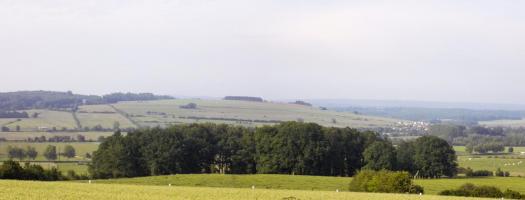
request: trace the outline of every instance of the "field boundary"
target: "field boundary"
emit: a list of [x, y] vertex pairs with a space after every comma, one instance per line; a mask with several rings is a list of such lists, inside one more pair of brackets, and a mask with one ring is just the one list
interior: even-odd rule
[[116, 108], [114, 105], [110, 104], [107, 105], [112, 108], [117, 112], [115, 113], [117, 113], [124, 117], [125, 118], [135, 126], [138, 128], [142, 127], [135, 121], [130, 118], [127, 113], [121, 110]]

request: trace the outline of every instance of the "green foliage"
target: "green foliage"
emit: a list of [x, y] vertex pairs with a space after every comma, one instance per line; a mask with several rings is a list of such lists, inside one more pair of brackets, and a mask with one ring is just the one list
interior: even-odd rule
[[379, 170], [394, 170], [396, 165], [396, 155], [395, 150], [391, 143], [387, 141], [376, 141], [366, 148], [363, 154], [365, 163], [364, 169]]
[[513, 153], [514, 152], [514, 148], [513, 147], [509, 147], [508, 149], [508, 153]]
[[15, 158], [21, 160], [25, 158], [27, 156], [25, 150], [21, 148], [17, 147], [9, 146], [7, 148], [8, 153], [8, 157], [11, 159]]
[[457, 165], [455, 152], [452, 147], [444, 140], [434, 136], [424, 136], [415, 140], [415, 148], [414, 163], [416, 168], [419, 172], [419, 176], [427, 178], [437, 178], [443, 176], [451, 177], [456, 175]]
[[18, 162], [9, 160], [11, 161], [4, 161], [0, 168], [0, 179], [11, 179], [26, 180], [30, 180], [51, 181], [62, 180], [65, 178], [61, 174], [56, 168], [52, 168], [49, 170], [45, 170], [39, 165], [31, 165], [27, 162], [23, 168]]
[[416, 193], [422, 193], [424, 189], [420, 186], [413, 186], [410, 176], [407, 172], [395, 172], [384, 170], [379, 171], [367, 170], [362, 170], [354, 176], [350, 185], [350, 191], [365, 192], [397, 193], [407, 193], [411, 192]]
[[521, 199], [522, 195], [518, 192], [507, 189], [504, 193], [499, 189], [497, 187], [491, 186], [476, 186], [472, 184], [468, 183], [463, 185], [459, 188], [455, 190], [446, 190], [439, 193], [440, 195], [453, 196], [477, 197], [499, 198], [502, 198]]
[[48, 160], [56, 160], [57, 158], [57, 151], [56, 146], [50, 145], [48, 145], [44, 152], [44, 157]]
[[410, 172], [413, 175], [416, 171], [416, 167], [414, 163], [415, 147], [415, 142], [410, 142], [402, 141], [398, 146], [396, 150], [396, 158], [397, 164], [396, 169], [398, 170]]
[[35, 160], [35, 159], [38, 155], [38, 153], [34, 147], [28, 146], [27, 147], [25, 151], [27, 156], [27, 157], [33, 160]]
[[503, 171], [499, 168], [498, 168], [495, 173], [496, 176], [501, 177], [509, 177], [510, 175], [511, 174], [507, 171]]
[[267, 126], [254, 129], [228, 125], [206, 124], [200, 124], [178, 125], [163, 129], [159, 128], [137, 130], [124, 136], [118, 133], [106, 139], [93, 155], [90, 171], [95, 177], [103, 178], [116, 177], [127, 177], [184, 173], [233, 173], [237, 174], [252, 173], [267, 173], [290, 174], [351, 176], [355, 171], [363, 166], [363, 150], [374, 142], [381, 139], [375, 132], [359, 132], [353, 129], [324, 128], [316, 124], [309, 123], [288, 122], [273, 126]]
[[490, 176], [494, 176], [493, 172], [488, 170], [477, 170], [475, 171], [470, 168], [467, 168], [465, 171], [465, 175], [468, 177], [477, 177]]
[[66, 145], [64, 148], [62, 155], [68, 158], [72, 158], [76, 156], [76, 152], [75, 148], [71, 145]]

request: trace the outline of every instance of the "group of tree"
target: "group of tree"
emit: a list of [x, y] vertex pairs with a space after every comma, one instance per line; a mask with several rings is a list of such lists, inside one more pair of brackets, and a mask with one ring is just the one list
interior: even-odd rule
[[[38, 155], [38, 153], [34, 147], [28, 146], [25, 149], [20, 147], [12, 146], [8, 146], [7, 148], [8, 158], [10, 159], [14, 159], [23, 160], [27, 158], [32, 159], [30, 160], [35, 160]], [[56, 160], [58, 157], [57, 149], [56, 146], [50, 145], [48, 145], [42, 155], [48, 160]], [[60, 152], [60, 156], [61, 155], [67, 158], [71, 158], [76, 156], [76, 152], [75, 148], [71, 145], [66, 145], [64, 148], [63, 152]]]
[[8, 146], [7, 149], [8, 154], [8, 158], [13, 159], [17, 159], [22, 160], [26, 158], [32, 159], [34, 161], [38, 154], [34, 147], [28, 146], [24, 149], [19, 147]]
[[483, 136], [475, 136], [473, 137], [469, 137], [466, 146], [466, 152], [470, 153], [471, 154], [475, 152], [477, 153], [484, 154], [489, 152], [496, 153], [504, 152], [505, 148], [504, 142], [500, 139], [491, 137]]
[[84, 142], [88, 141], [84, 135], [83, 135], [80, 134], [75, 137], [64, 135], [66, 136], [62, 136], [56, 135], [48, 138], [42, 135], [42, 136], [33, 137], [33, 138], [30, 137], [25, 140], [28, 142]]
[[187, 173], [209, 173], [252, 174], [257, 173], [340, 176], [351, 176], [362, 168], [377, 170], [403, 170], [424, 177], [454, 176], [456, 167], [455, 154], [448, 142], [436, 137], [428, 136], [404, 144], [396, 149], [388, 140], [373, 132], [366, 131], [362, 132], [349, 128], [322, 127], [313, 123], [286, 122], [277, 125], [252, 128], [220, 124], [197, 124], [177, 125], [165, 128], [138, 129], [124, 136], [117, 132], [103, 141], [93, 156], [90, 172], [96, 178], [126, 177]]
[[165, 95], [157, 95], [150, 93], [123, 93], [117, 92], [119, 93], [112, 93], [107, 95], [103, 95], [102, 98], [103, 102], [108, 103], [115, 103], [121, 101], [139, 101], [156, 100], [169, 99], [173, 99], [173, 97]]
[[467, 126], [451, 124], [435, 124], [430, 127], [429, 134], [432, 135], [437, 136], [446, 140], [451, 144], [455, 145], [468, 146], [470, 152], [484, 153], [491, 152], [496, 153], [503, 152], [505, 146], [525, 146], [525, 127], [516, 128], [508, 127], [485, 127], [476, 125], [467, 127]]
[[0, 118], [29, 118], [29, 116], [27, 112], [23, 111], [22, 112], [16, 111], [6, 111], [0, 110]]
[[468, 183], [461, 186], [457, 189], [440, 191], [439, 195], [452, 196], [476, 197], [492, 198], [513, 199], [524, 199], [525, 195], [520, 194], [519, 192], [507, 189], [506, 191], [502, 192], [499, 188], [492, 186], [476, 186], [470, 183]]
[[261, 97], [257, 97], [243, 96], [227, 96], [222, 99], [227, 100], [245, 101], [262, 102], [264, 101]]
[[54, 167], [48, 170], [44, 169], [39, 165], [33, 165], [26, 163], [23, 167], [18, 162], [10, 160], [8, 161], [4, 161], [0, 168], [0, 179], [6, 179], [29, 180], [52, 181], [62, 180], [67, 179], [62, 175], [63, 174]]

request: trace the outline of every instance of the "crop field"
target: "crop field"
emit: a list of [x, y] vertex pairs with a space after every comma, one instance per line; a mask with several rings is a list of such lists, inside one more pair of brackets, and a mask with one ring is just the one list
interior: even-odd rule
[[58, 130], [63, 128], [72, 129], [76, 129], [76, 123], [71, 113], [67, 112], [46, 110], [29, 110], [27, 111], [30, 116], [34, 113], [39, 113], [38, 118], [23, 118], [18, 121], [15, 119], [3, 119], [6, 120], [14, 120], [14, 122], [4, 125], [12, 130], [16, 130], [16, 126], [20, 126], [20, 131], [38, 131], [44, 129], [51, 130], [54, 126]]
[[525, 127], [525, 119], [520, 119], [522, 120], [500, 120], [486, 121], [482, 121], [478, 123], [481, 125], [483, 125], [491, 127], [503, 126], [504, 127], [511, 127], [515, 128], [520, 127]]
[[82, 127], [89, 127], [91, 128], [99, 125], [106, 129], [113, 129], [114, 123], [118, 122], [121, 128], [135, 128], [132, 122], [131, 122], [126, 118], [120, 114], [116, 112], [113, 108], [107, 105], [91, 105], [87, 106], [80, 106], [78, 111], [76, 115], [79, 120]]
[[[348, 126], [357, 128], [364, 127], [379, 127], [392, 126], [400, 120], [386, 118], [358, 115], [351, 113], [322, 110], [318, 108], [286, 103], [260, 102], [236, 101], [216, 100], [178, 99], [174, 100], [144, 101], [140, 102], [133, 101], [114, 104], [116, 108], [128, 114], [131, 118], [142, 126], [161, 126], [172, 124], [194, 122], [208, 122], [238, 124], [248, 126], [255, 126], [275, 123], [279, 121], [297, 121], [314, 122], [324, 126], [344, 127]], [[197, 104], [197, 109], [183, 109], [178, 106], [194, 103]]]
[[8, 158], [7, 152], [8, 146], [15, 146], [25, 148], [28, 146], [34, 147], [38, 153], [38, 155], [35, 161], [47, 161], [43, 155], [43, 153], [48, 145], [52, 145], [57, 146], [57, 152], [61, 152], [66, 145], [72, 145], [76, 151], [77, 157], [69, 159], [64, 157], [60, 157], [60, 161], [80, 161], [85, 160], [84, 156], [87, 152], [91, 153], [97, 149], [99, 144], [98, 142], [87, 142], [79, 143], [75, 142], [71, 143], [58, 142], [60, 143], [48, 142], [39, 143], [19, 142], [13, 142], [7, 141], [9, 142], [0, 142], [0, 161], [7, 160]]
[[386, 199], [395, 200], [445, 200], [468, 199], [468, 198], [436, 196], [428, 195], [385, 194], [373, 193], [359, 193], [328, 191], [281, 190], [237, 188], [217, 188], [203, 187], [155, 186], [122, 185], [116, 184], [89, 184], [85, 181], [82, 183], [60, 182], [38, 182], [24, 181], [0, 180], [0, 195], [0, 199], [79, 199], [83, 200], [90, 199], [150, 199], [154, 200], [163, 199], [192, 199], [197, 200], [201, 199], [232, 200], [243, 200], [247, 199], [268, 200], [282, 199], [286, 200], [307, 199], [331, 199], [335, 200], [344, 199], [357, 199], [380, 200]]
[[[333, 191], [338, 190], [343, 191], [347, 191], [352, 178], [344, 177], [303, 176], [281, 175], [231, 175], [209, 174], [184, 174], [182, 175], [158, 176], [134, 178], [99, 180], [94, 181], [94, 183], [104, 183], [134, 185], [156, 185], [160, 186], [170, 184], [174, 186], [211, 187], [248, 188], [254, 186], [258, 188], [271, 189], [282, 189], [318, 191]], [[504, 190], [511, 189], [525, 193], [525, 178], [515, 177], [491, 177], [489, 178], [466, 178], [444, 179], [421, 179], [415, 180], [415, 184], [423, 186], [426, 194], [436, 194], [443, 190], [450, 189], [454, 189], [466, 183], [472, 183], [480, 185], [494, 185]]]

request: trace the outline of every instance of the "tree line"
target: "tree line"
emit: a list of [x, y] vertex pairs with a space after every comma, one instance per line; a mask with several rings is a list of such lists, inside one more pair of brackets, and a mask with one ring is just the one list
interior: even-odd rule
[[[85, 104], [89, 105], [100, 104], [115, 103], [119, 101], [142, 101], [149, 100], [172, 99], [174, 97], [163, 95], [157, 95], [150, 93], [113, 93], [101, 96], [95, 95], [86, 95], [74, 94], [70, 91], [66, 92], [44, 91], [20, 91], [16, 92], [10, 92], [0, 93], [0, 108], [2, 108], [3, 112], [28, 109], [56, 109], [60, 110], [63, 109], [76, 110], [77, 106]], [[17, 113], [10, 112], [10, 117]], [[23, 112], [23, 116], [18, 118], [24, 118]]]
[[[15, 159], [22, 160], [26, 158], [28, 158], [32, 160], [35, 160], [39, 153], [34, 147], [28, 146], [25, 148], [18, 147], [14, 146], [8, 146], [7, 149], [8, 158], [11, 159]], [[57, 147], [53, 145], [48, 145], [44, 151], [42, 155], [48, 160], [56, 160], [59, 154], [67, 158], [72, 158], [76, 156], [76, 152], [75, 148], [71, 145], [66, 145], [63, 150], [62, 152], [57, 152]]]
[[452, 148], [445, 140], [432, 136], [425, 136], [410, 142], [406, 142], [396, 147], [387, 139], [376, 133], [347, 128], [322, 127], [316, 123], [286, 122], [276, 125], [251, 128], [221, 124], [195, 124], [177, 125], [165, 128], [138, 129], [124, 136], [118, 132], [104, 140], [94, 153], [89, 170], [92, 176], [96, 178], [129, 177], [186, 173], [205, 173], [250, 174], [260, 173], [271, 174], [320, 175], [329, 176], [353, 176], [359, 169], [386, 170], [402, 170], [421, 177], [455, 176], [457, 167], [455, 153]]

